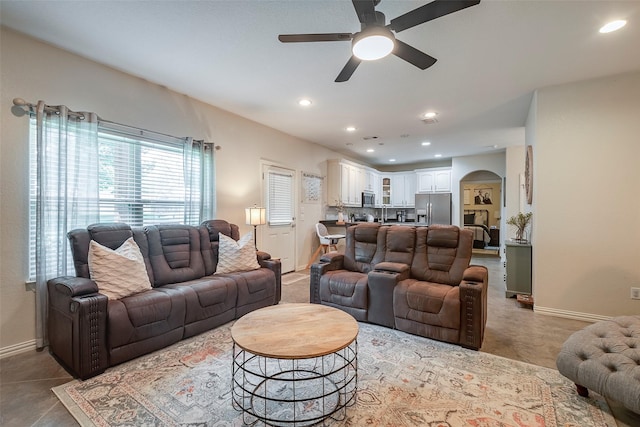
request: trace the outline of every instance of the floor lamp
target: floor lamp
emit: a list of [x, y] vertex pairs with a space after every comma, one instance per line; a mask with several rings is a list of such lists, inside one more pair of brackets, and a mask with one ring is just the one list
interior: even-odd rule
[[254, 206], [255, 207], [245, 208], [245, 219], [247, 225], [253, 225], [254, 229], [254, 241], [256, 250], [257, 252], [257, 225], [262, 225], [266, 224], [266, 210], [264, 207], [260, 207]]

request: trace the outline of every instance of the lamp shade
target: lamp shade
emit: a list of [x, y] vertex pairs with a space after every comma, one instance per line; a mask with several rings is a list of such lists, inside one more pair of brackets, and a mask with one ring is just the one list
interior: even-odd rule
[[395, 38], [392, 32], [385, 27], [377, 26], [371, 26], [359, 33], [353, 38], [352, 53], [358, 58], [362, 60], [375, 60], [383, 58], [392, 52], [395, 46]]
[[252, 207], [245, 209], [245, 219], [247, 225], [261, 225], [266, 224], [266, 209], [263, 207], [257, 207]]

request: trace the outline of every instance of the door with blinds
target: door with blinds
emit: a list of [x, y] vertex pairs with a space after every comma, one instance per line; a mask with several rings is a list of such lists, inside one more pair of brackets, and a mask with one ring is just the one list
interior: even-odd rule
[[265, 192], [267, 223], [263, 228], [263, 243], [260, 249], [271, 254], [272, 258], [281, 258], [282, 273], [290, 272], [295, 270], [295, 193], [295, 170], [288, 169], [265, 164], [263, 168], [263, 185]]

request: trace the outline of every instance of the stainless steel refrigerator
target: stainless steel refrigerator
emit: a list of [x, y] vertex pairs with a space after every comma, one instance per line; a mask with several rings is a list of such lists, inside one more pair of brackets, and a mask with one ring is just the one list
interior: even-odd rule
[[425, 223], [428, 225], [435, 224], [451, 224], [451, 193], [419, 193], [415, 195], [416, 222]]

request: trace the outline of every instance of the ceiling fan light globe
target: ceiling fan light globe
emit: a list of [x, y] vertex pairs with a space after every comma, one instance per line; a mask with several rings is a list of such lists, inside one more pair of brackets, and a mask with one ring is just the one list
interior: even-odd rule
[[390, 54], [393, 50], [395, 46], [395, 38], [392, 32], [385, 27], [371, 26], [362, 31], [353, 38], [352, 51], [353, 55], [362, 60], [375, 60], [380, 59]]

